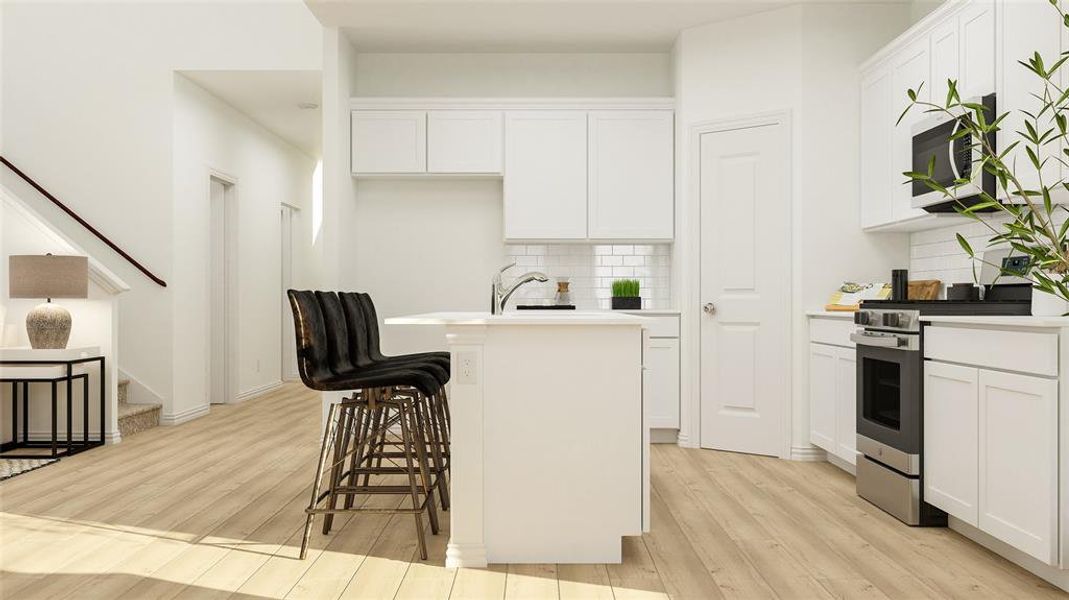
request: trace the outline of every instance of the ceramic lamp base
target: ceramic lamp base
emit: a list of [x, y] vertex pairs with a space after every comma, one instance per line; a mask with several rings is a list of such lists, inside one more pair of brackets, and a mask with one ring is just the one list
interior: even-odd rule
[[70, 336], [72, 320], [69, 311], [59, 305], [50, 302], [37, 305], [26, 317], [26, 327], [31, 347], [35, 349], [65, 349]]

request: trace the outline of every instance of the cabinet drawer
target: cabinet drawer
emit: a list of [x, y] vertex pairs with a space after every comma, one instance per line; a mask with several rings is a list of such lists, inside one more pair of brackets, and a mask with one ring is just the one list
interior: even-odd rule
[[1001, 330], [942, 326], [926, 326], [924, 333], [924, 358], [1054, 377], [1058, 375], [1058, 334], [1042, 332]]
[[680, 333], [679, 317], [674, 315], [662, 316], [653, 316], [645, 315], [639, 311], [629, 313], [649, 319], [645, 324], [649, 337], [654, 338], [678, 338]]
[[857, 327], [851, 319], [814, 317], [809, 319], [810, 331], [809, 342], [849, 347], [856, 346], [850, 339], [850, 334], [856, 331]]

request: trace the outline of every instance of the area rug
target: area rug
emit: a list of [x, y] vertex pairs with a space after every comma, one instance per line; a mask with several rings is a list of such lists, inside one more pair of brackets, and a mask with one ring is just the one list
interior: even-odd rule
[[59, 458], [44, 458], [40, 459], [32, 458], [16, 458], [8, 459], [0, 458], [0, 481], [2, 481], [33, 470], [58, 462]]

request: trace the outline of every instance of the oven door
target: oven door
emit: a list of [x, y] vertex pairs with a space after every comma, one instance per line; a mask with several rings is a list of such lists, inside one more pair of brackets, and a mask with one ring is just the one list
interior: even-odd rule
[[857, 434], [910, 455], [919, 455], [921, 448], [922, 414], [921, 410], [922, 394], [922, 369], [923, 361], [918, 335], [901, 336], [910, 342], [895, 348], [866, 344], [863, 339], [856, 344], [857, 370], [857, 410], [856, 414]]

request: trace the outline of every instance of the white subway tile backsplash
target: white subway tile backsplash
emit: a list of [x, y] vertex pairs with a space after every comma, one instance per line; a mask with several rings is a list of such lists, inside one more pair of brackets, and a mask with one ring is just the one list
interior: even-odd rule
[[528, 284], [516, 292], [517, 297], [529, 302], [552, 302], [556, 292], [556, 278], [569, 277], [573, 303], [580, 308], [611, 308], [611, 283], [618, 278], [634, 278], [640, 281], [640, 294], [644, 299], [644, 307], [654, 309], [671, 308], [671, 244], [612, 245], [608, 244], [563, 244], [523, 245], [507, 245], [507, 253], [519, 266], [510, 274], [517, 274], [523, 270], [543, 270], [550, 278], [549, 282]]

